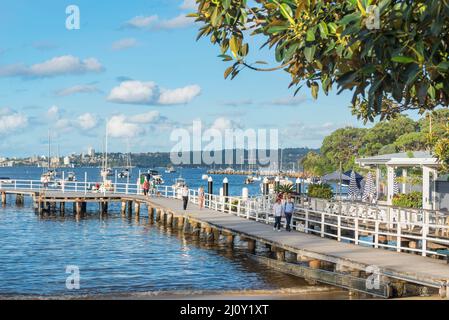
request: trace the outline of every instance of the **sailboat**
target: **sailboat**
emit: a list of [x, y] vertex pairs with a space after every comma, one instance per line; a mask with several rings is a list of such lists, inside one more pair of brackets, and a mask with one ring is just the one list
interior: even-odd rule
[[131, 154], [129, 153], [127, 153], [126, 158], [126, 164], [123, 170], [120, 171], [117, 176], [122, 179], [129, 179], [131, 176], [131, 167], [132, 169], [131, 162]]
[[100, 173], [100, 174], [104, 181], [106, 180], [108, 176], [112, 176], [113, 174], [112, 170], [109, 166], [108, 168], [108, 133], [107, 124], [106, 126], [106, 130], [105, 141], [104, 150], [102, 167]]
[[112, 169], [108, 166], [108, 126], [106, 123], [106, 130], [105, 141], [104, 152], [102, 168], [100, 174], [103, 180], [99, 191], [104, 192], [108, 191], [112, 191], [113, 189], [112, 181], [107, 179], [109, 178], [108, 177], [113, 175]]
[[57, 174], [56, 169], [51, 169], [51, 146], [50, 129], [48, 132], [48, 152], [47, 171], [42, 173], [41, 178], [42, 179], [40, 179], [42, 183], [47, 184], [51, 182], [55, 182], [55, 181]]

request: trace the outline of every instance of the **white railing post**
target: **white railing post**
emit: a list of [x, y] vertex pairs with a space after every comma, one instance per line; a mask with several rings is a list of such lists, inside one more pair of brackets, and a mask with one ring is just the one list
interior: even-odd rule
[[324, 231], [325, 227], [324, 229], [325, 225], [324, 226], [325, 218], [325, 213], [323, 212], [321, 212], [321, 229], [320, 234], [321, 232], [321, 237], [324, 237]]
[[87, 172], [85, 172], [85, 175], [84, 179], [85, 177], [84, 190], [85, 195], [87, 192]]
[[379, 246], [379, 222], [376, 218], [375, 224], [375, 228], [374, 241], [375, 248], [378, 248]]
[[62, 171], [62, 176], [61, 187], [63, 194], [65, 191], [65, 171]]
[[305, 219], [304, 226], [305, 224], [304, 230], [306, 234], [309, 233], [309, 213], [308, 209], [305, 209]]
[[428, 212], [423, 212], [422, 231], [422, 251], [421, 255], [425, 257], [427, 252], [427, 237], [429, 229], [429, 224], [428, 226], [429, 218]]
[[339, 214], [337, 217], [337, 239], [340, 243], [341, 239], [341, 217]]
[[17, 180], [14, 180], [14, 189], [17, 189]]
[[128, 183], [126, 183], [125, 188], [125, 193], [127, 196], [128, 192], [128, 185], [129, 187]]
[[354, 224], [355, 227], [353, 228], [355, 229], [354, 232], [354, 242], [357, 246], [359, 243], [359, 219], [357, 215], [354, 219], [355, 219]]
[[400, 218], [400, 214], [398, 214], [398, 216], [396, 226], [397, 230], [396, 236], [397, 234], [396, 246], [396, 250], [397, 252], [401, 252], [401, 231]]

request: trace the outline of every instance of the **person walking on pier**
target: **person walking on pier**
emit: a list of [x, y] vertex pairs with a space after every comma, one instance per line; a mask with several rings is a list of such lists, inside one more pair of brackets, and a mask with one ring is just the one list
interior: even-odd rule
[[204, 208], [205, 196], [204, 188], [201, 186], [198, 191], [198, 201], [200, 210]]
[[281, 202], [281, 198], [277, 198], [276, 202], [273, 206], [273, 214], [275, 218], [275, 223], [273, 229], [274, 230], [278, 229], [277, 230], [279, 233], [281, 230], [281, 222], [282, 216], [284, 213], [284, 208]]
[[294, 210], [294, 204], [293, 200], [291, 196], [290, 195], [286, 203], [285, 201], [284, 208], [284, 212], [286, 219], [286, 231], [291, 231], [291, 225], [290, 227], [292, 217]]
[[189, 194], [189, 190], [187, 186], [188, 185], [185, 185], [182, 190], [183, 207], [183, 210], [186, 210], [187, 208]]
[[143, 192], [145, 196], [148, 195], [150, 184], [149, 186], [149, 182], [147, 178], [145, 178], [143, 185]]

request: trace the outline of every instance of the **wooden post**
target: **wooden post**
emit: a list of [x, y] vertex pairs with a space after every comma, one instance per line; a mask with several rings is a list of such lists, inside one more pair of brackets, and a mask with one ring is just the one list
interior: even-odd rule
[[75, 204], [76, 208], [75, 212], [76, 210], [76, 215], [78, 215], [78, 216], [82, 214], [82, 208], [81, 203], [80, 201], [76, 201]]
[[177, 226], [178, 230], [182, 230], [184, 226], [184, 217], [182, 216], [178, 216], [177, 221]]
[[61, 201], [60, 204], [60, 209], [59, 207], [60, 211], [60, 215], [63, 216], [64, 216], [65, 212], [65, 202]]
[[129, 200], [131, 201], [128, 201], [128, 215], [131, 216], [132, 216], [132, 207], [133, 201]]
[[189, 220], [184, 218], [183, 221], [184, 219], [183, 231], [185, 234], [189, 234], [190, 232], [190, 224]]
[[122, 216], [126, 214], [126, 201], [121, 201], [121, 214]]
[[6, 205], [6, 192], [2, 192], [1, 198], [2, 204], [2, 205]]
[[136, 201], [134, 205], [135, 212], [136, 216], [140, 216], [140, 203]]
[[156, 208], [156, 222], [159, 222], [161, 219], [161, 210], [160, 208]]
[[256, 245], [256, 241], [251, 239], [249, 239], [247, 240], [248, 250], [253, 253], [254, 251], [255, 253]]
[[234, 245], [234, 235], [230, 233], [227, 233], [226, 236], [226, 244], [231, 247]]
[[167, 212], [167, 226], [172, 227], [173, 221], [173, 213], [169, 212]]
[[214, 236], [214, 240], [215, 242], [219, 242], [220, 240], [220, 232], [219, 230], [214, 228], [213, 231]]
[[154, 222], [154, 208], [152, 206], [148, 206], [147, 205], [148, 213], [149, 222], [152, 223]]

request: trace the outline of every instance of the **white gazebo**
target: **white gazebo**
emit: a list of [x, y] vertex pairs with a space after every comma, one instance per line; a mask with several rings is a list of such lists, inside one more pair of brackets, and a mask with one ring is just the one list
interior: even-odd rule
[[[387, 204], [391, 206], [394, 194], [393, 190], [394, 180], [394, 170], [401, 167], [403, 176], [407, 177], [407, 168], [416, 167], [422, 168], [422, 179], [423, 209], [435, 209], [435, 192], [431, 192], [432, 188], [434, 191], [434, 184], [438, 174], [437, 170], [440, 166], [438, 160], [429, 153], [421, 151], [416, 151], [414, 152], [409, 152], [388, 154], [358, 159], [355, 162], [362, 167], [367, 167], [376, 168], [376, 182], [377, 194], [379, 194], [380, 176], [380, 166], [386, 166], [387, 170]], [[402, 192], [405, 193], [405, 185], [403, 185]]]

